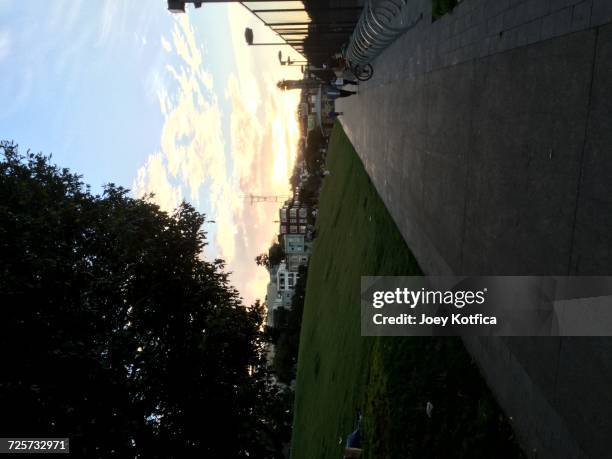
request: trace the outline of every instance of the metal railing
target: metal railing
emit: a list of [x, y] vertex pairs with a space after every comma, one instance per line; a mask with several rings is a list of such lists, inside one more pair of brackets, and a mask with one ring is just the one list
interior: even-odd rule
[[414, 14], [414, 5], [408, 0], [367, 0], [357, 25], [352, 35], [349, 43], [344, 53], [344, 57], [352, 64], [364, 65], [369, 63], [402, 34], [414, 27], [423, 17], [422, 13]]
[[[309, 60], [316, 54], [320, 52], [327, 58], [339, 47], [338, 43], [331, 47], [329, 42], [344, 42], [354, 29], [363, 7], [355, 5], [331, 6], [328, 1], [311, 2], [308, 8], [302, 0], [272, 0], [268, 2], [260, 0], [246, 0], [239, 2], [263, 23], [273, 31], [287, 44], [293, 47], [295, 51]], [[308, 53], [305, 47], [308, 42]]]

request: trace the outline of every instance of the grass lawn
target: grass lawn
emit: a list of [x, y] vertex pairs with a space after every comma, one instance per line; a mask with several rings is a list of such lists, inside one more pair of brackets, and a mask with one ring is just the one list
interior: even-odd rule
[[[493, 399], [459, 339], [438, 337], [434, 338], [361, 337], [359, 308], [360, 280], [361, 275], [420, 275], [421, 271], [377, 193], [340, 125], [336, 122], [330, 142], [327, 164], [331, 174], [325, 179], [321, 194], [317, 223], [317, 235], [309, 267], [299, 352], [291, 458], [296, 459], [341, 458], [345, 436], [353, 430], [358, 411], [363, 411], [365, 457], [374, 458], [494, 457], [499, 458], [521, 457], [510, 427]], [[434, 404], [433, 418], [426, 417], [425, 406], [428, 400]]]

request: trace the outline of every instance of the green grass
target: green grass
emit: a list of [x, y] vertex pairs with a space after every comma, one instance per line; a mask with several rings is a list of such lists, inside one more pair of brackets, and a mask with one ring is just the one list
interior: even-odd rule
[[[291, 458], [342, 458], [344, 439], [353, 429], [358, 410], [364, 413], [365, 457], [377, 458], [438, 457], [521, 457], [511, 430], [459, 340], [455, 338], [365, 338], [360, 336], [359, 296], [361, 275], [420, 275], [421, 271], [373, 186], [351, 144], [337, 122], [332, 134], [327, 162], [331, 175], [325, 179], [320, 198], [316, 240], [310, 261], [300, 343]], [[425, 415], [425, 404], [429, 399], [435, 405], [432, 420]]]

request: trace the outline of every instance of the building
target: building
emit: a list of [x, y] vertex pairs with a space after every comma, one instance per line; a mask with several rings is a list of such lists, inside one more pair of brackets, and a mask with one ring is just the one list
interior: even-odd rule
[[266, 302], [267, 308], [267, 313], [266, 324], [271, 327], [274, 327], [276, 324], [276, 316], [275, 312], [281, 307], [281, 301], [278, 295], [278, 289], [274, 278], [274, 281], [270, 281], [267, 286]]
[[304, 234], [284, 234], [281, 239], [281, 243], [284, 249], [286, 256], [286, 261], [287, 269], [291, 271], [297, 272], [300, 266], [303, 266], [307, 264], [310, 253], [311, 244]]
[[267, 317], [266, 321], [267, 325], [273, 327], [277, 325], [277, 312], [279, 308], [290, 308], [295, 287], [297, 280], [298, 273], [288, 269], [285, 261], [277, 266], [273, 266], [270, 270], [270, 280], [267, 286], [266, 300], [267, 310]]
[[284, 308], [290, 308], [296, 281], [297, 281], [297, 272], [289, 272], [285, 263], [281, 263], [280, 265], [274, 266], [269, 270], [270, 276], [270, 280], [267, 286], [266, 300], [267, 312], [266, 324], [271, 327], [278, 326], [279, 309]]
[[298, 273], [294, 271], [289, 270], [285, 261], [279, 265], [276, 275], [276, 280], [278, 292], [277, 296], [281, 301], [281, 306], [288, 307], [291, 305], [291, 301], [297, 280]]
[[308, 207], [302, 205], [296, 200], [287, 200], [279, 210], [279, 216], [280, 228], [279, 232], [281, 239], [284, 234], [306, 234], [307, 230], [308, 211]]

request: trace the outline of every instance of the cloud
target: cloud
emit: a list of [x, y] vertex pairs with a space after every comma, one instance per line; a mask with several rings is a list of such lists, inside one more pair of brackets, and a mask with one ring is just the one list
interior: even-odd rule
[[[280, 78], [300, 78], [299, 70], [295, 68], [280, 67], [276, 55], [277, 50], [249, 47], [244, 43], [243, 32], [245, 27], [253, 28], [258, 41], [278, 40], [269, 29], [264, 28], [240, 5], [229, 4], [228, 13], [236, 71], [228, 78], [225, 89], [225, 97], [231, 109], [229, 144], [232, 163], [232, 178], [238, 185], [240, 194], [289, 195], [288, 177], [291, 173], [296, 154], [296, 146], [299, 133], [296, 115], [299, 92], [280, 92], [275, 84]], [[238, 287], [246, 301], [250, 303], [256, 298], [263, 298], [269, 277], [265, 269], [259, 268], [254, 263], [255, 256], [268, 249], [274, 236], [278, 231], [278, 204], [246, 204], [242, 201], [233, 207], [235, 226], [233, 242], [220, 240], [218, 244], [233, 243], [238, 256], [227, 265], [232, 272], [232, 280]]]
[[230, 127], [231, 151], [234, 166], [233, 174], [240, 179], [244, 179], [251, 176], [254, 158], [261, 148], [262, 144], [264, 127], [259, 120], [258, 113], [258, 102], [250, 99], [251, 92], [242, 88], [236, 76], [232, 73], [229, 78], [225, 92], [225, 96], [230, 103], [231, 108]]
[[[274, 85], [279, 78], [299, 77], [296, 69], [281, 68], [274, 53], [258, 54], [246, 46], [242, 37], [245, 26], [255, 27], [243, 8], [230, 5], [230, 28], [236, 69], [220, 86], [205, 69], [205, 48], [198, 40], [187, 14], [175, 17], [175, 25], [169, 38], [159, 37], [167, 62], [178, 60], [176, 64], [163, 66], [163, 74], [151, 74], [146, 86], [154, 88], [164, 122], [160, 137], [160, 150], [152, 154], [139, 171], [133, 187], [136, 194], [156, 192], [156, 200], [162, 207], [171, 208], [183, 197], [206, 210], [215, 224], [206, 228], [210, 232], [211, 240], [205, 256], [225, 258], [232, 280], [247, 303], [263, 297], [269, 274], [254, 263], [255, 256], [268, 248], [277, 229], [278, 204], [250, 205], [241, 197], [250, 193], [288, 195], [288, 177], [293, 166], [298, 133], [296, 111], [299, 93], [281, 92]], [[223, 132], [223, 117], [228, 117], [229, 132]], [[259, 38], [266, 39], [265, 34], [256, 29]]]
[[147, 163], [138, 170], [137, 177], [134, 182], [133, 187], [134, 192], [139, 196], [147, 195], [153, 193], [155, 202], [164, 210], [170, 212], [174, 210], [183, 201], [181, 188], [172, 184], [168, 174], [163, 155], [160, 153], [156, 153], [149, 156]]
[[161, 38], [161, 44], [163, 48], [166, 52], [172, 52], [172, 46], [162, 35]]
[[0, 30], [0, 62], [7, 57], [8, 57], [11, 51], [11, 38], [9, 32], [6, 30]]
[[111, 0], [105, 0], [102, 12], [101, 19], [100, 28], [98, 38], [98, 44], [104, 43], [110, 35], [114, 18], [117, 14], [118, 6], [118, 2]]
[[[115, 37], [119, 37], [125, 31], [127, 15], [127, 10], [129, 6], [134, 7], [134, 3], [124, 1], [110, 0], [105, 0], [102, 9], [102, 13], [100, 17], [100, 23], [99, 27], [97, 45], [101, 46], [105, 45]], [[141, 17], [145, 15], [147, 8], [145, 7], [143, 12], [139, 12]], [[145, 33], [141, 30], [136, 30], [139, 36]], [[133, 22], [129, 24], [131, 28], [136, 28]]]
[[[153, 153], [139, 171], [133, 187], [135, 195], [140, 195], [152, 191], [156, 193], [156, 201], [161, 205], [172, 205], [184, 190], [190, 201], [196, 205], [200, 204], [200, 193], [206, 188], [211, 210], [219, 227], [223, 229], [223, 238], [231, 235], [234, 224], [232, 219], [231, 204], [235, 199], [228, 176], [222, 126], [222, 116], [216, 96], [213, 92], [213, 77], [203, 68], [203, 50], [197, 43], [194, 31], [187, 15], [181, 15], [176, 20], [172, 36], [172, 44], [162, 41], [164, 49], [174, 50], [180, 61], [179, 65], [166, 65], [164, 70], [170, 78], [170, 89], [159, 85], [157, 92], [160, 109], [164, 119], [160, 140], [160, 152]], [[234, 257], [234, 246], [224, 242], [221, 254], [229, 260]], [[162, 78], [156, 76], [153, 80], [157, 86]]]
[[[78, 19], [81, 12], [82, 0], [56, 0], [45, 6], [47, 11], [45, 24], [49, 30], [54, 31], [61, 29], [62, 32], [72, 30], [73, 27], [78, 24]], [[40, 28], [40, 23], [36, 25]]]
[[165, 68], [178, 86], [177, 96], [171, 99], [165, 91], [159, 94], [160, 106], [166, 119], [161, 138], [162, 147], [167, 156], [171, 172], [175, 175], [179, 175], [189, 183], [192, 199], [197, 199], [199, 188], [211, 174], [220, 173], [224, 175], [225, 163], [223, 151], [224, 145], [221, 129], [221, 116], [216, 97], [212, 92], [212, 76], [202, 68], [202, 53], [196, 44], [193, 29], [190, 25], [186, 16], [181, 16], [173, 35], [173, 43], [178, 55], [184, 61], [178, 69], [170, 65]]
[[18, 75], [13, 75], [4, 89], [10, 91], [10, 97], [5, 98], [6, 102], [3, 106], [0, 112], [0, 120], [4, 119], [8, 119], [21, 109], [27, 103], [31, 96], [35, 81], [35, 74], [33, 69], [29, 66], [23, 68]]

